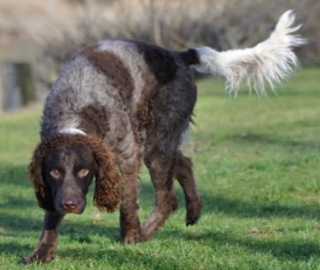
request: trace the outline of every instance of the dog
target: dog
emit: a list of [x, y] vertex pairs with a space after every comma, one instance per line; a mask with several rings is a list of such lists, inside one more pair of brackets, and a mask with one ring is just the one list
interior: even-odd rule
[[[276, 83], [287, 77], [299, 63], [292, 49], [304, 44], [305, 40], [293, 34], [300, 26], [294, 27], [294, 14], [288, 10], [280, 18], [270, 37], [252, 48], [219, 52], [209, 47], [195, 48], [180, 52], [170, 51], [152, 44], [128, 40], [108, 40], [97, 43], [86, 48], [67, 63], [50, 92], [44, 106], [41, 128], [41, 141], [35, 150], [29, 168], [29, 172], [33, 187], [39, 206], [45, 210], [43, 230], [38, 244], [31, 254], [24, 259], [27, 264], [34, 261], [43, 263], [51, 261], [55, 256], [58, 234], [58, 227], [64, 216], [69, 213], [81, 214], [85, 210], [87, 189], [95, 177], [94, 205], [103, 211], [112, 212], [120, 205], [120, 238], [122, 242], [129, 243], [148, 240], [156, 230], [161, 227], [179, 205], [173, 191], [173, 182], [176, 178], [184, 191], [186, 207], [186, 225], [193, 225], [199, 220], [201, 212], [201, 200], [197, 191], [192, 169], [192, 161], [182, 153], [180, 147], [184, 134], [188, 128], [197, 96], [197, 90], [190, 67], [194, 67], [199, 71], [224, 77], [226, 81], [226, 90], [236, 94], [244, 81], [259, 94], [265, 94], [265, 85], [269, 84], [273, 90]], [[138, 185], [139, 170], [143, 162], [148, 168], [155, 191], [155, 208], [143, 224], [139, 222]]]

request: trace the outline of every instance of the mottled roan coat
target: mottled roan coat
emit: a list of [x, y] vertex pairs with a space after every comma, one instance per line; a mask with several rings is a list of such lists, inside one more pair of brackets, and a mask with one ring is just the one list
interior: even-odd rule
[[[43, 176], [43, 171], [58, 169], [49, 162], [45, 163], [44, 159], [53, 148], [58, 149], [57, 157], [68, 155], [80, 147], [89, 149], [92, 153], [95, 165], [87, 168], [96, 176], [96, 187], [94, 202], [97, 207], [108, 212], [114, 211], [120, 201], [121, 241], [128, 242], [147, 240], [157, 228], [161, 226], [169, 216], [178, 206], [177, 200], [173, 192], [173, 179], [177, 178], [185, 192], [187, 207], [187, 225], [194, 224], [200, 216], [201, 201], [196, 191], [192, 170], [192, 164], [189, 158], [183, 156], [179, 149], [183, 134], [187, 130], [196, 100], [196, 88], [187, 61], [198, 61], [196, 52], [192, 50], [184, 53], [171, 52], [155, 46], [139, 42], [127, 41], [104, 41], [86, 48], [66, 65], [48, 97], [44, 108], [41, 132], [41, 142], [34, 153], [33, 160], [30, 166], [30, 173], [40, 206], [46, 210], [46, 215], [43, 235], [37, 248], [26, 261], [38, 260], [46, 263], [53, 258], [56, 245], [58, 225], [66, 213], [81, 213], [86, 205], [74, 198], [79, 197], [85, 200], [86, 187], [81, 195], [71, 191], [58, 196], [53, 190], [59, 189], [49, 177]], [[142, 161], [148, 167], [156, 192], [156, 206], [146, 222], [141, 225], [138, 216], [138, 179]], [[73, 207], [61, 206], [64, 202], [63, 197], [75, 202]], [[104, 149], [104, 163], [111, 163], [99, 173], [99, 168], [107, 165], [101, 162], [101, 149]], [[67, 189], [68, 183], [59, 188]], [[48, 164], [50, 169], [43, 167]], [[80, 203], [83, 207], [78, 209]]]
[[[153, 45], [135, 41], [103, 41], [88, 47], [67, 63], [47, 98], [44, 109], [41, 130], [41, 141], [34, 152], [29, 170], [34, 190], [40, 206], [45, 210], [44, 228], [39, 243], [32, 253], [23, 260], [28, 263], [33, 261], [48, 262], [54, 258], [57, 244], [58, 227], [65, 214], [70, 213], [80, 214], [85, 210], [88, 187], [96, 177], [94, 203], [99, 209], [113, 212], [120, 203], [120, 213], [121, 241], [128, 243], [147, 240], [179, 206], [173, 190], [173, 182], [176, 178], [184, 191], [186, 206], [186, 224], [191, 225], [196, 223], [200, 216], [201, 200], [196, 190], [191, 160], [183, 155], [180, 149], [184, 134], [189, 126], [197, 95], [197, 91], [190, 68], [191, 64], [214, 75], [223, 75], [227, 81], [227, 88], [237, 90], [241, 81], [252, 82], [256, 90], [263, 93], [265, 80], [273, 87], [273, 82], [286, 76], [298, 62], [290, 47], [302, 45], [305, 41], [294, 35], [290, 35], [299, 28], [290, 28], [294, 20], [290, 11], [282, 16], [270, 38], [251, 49], [219, 52], [207, 47], [193, 49], [183, 52], [173, 52]], [[145, 222], [141, 224], [138, 215], [138, 182], [139, 172], [142, 162], [147, 166], [155, 189], [155, 208]]]

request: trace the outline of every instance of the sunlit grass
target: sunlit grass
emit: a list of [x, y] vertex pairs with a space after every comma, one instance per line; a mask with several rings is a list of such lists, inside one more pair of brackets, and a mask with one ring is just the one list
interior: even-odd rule
[[[82, 216], [69, 215], [61, 226], [59, 247], [55, 261], [45, 266], [23, 266], [18, 263], [21, 257], [27, 255], [37, 243], [41, 231], [43, 213], [37, 206], [33, 192], [26, 176], [26, 170], [32, 151], [39, 139], [40, 109], [35, 109], [0, 117], [0, 269], [246, 269], [319, 269], [320, 239], [319, 209], [320, 205], [320, 69], [304, 69], [297, 73], [289, 82], [278, 88], [278, 96], [270, 93], [269, 97], [260, 99], [244, 91], [235, 99], [223, 95], [223, 82], [210, 80], [200, 81], [198, 101], [195, 111], [195, 123], [183, 148], [187, 155], [192, 157], [199, 191], [203, 199], [203, 213], [198, 225], [185, 228], [185, 213], [182, 193], [179, 185], [175, 184], [181, 207], [165, 225], [149, 242], [130, 245], [123, 245], [117, 242], [119, 222], [118, 213], [110, 214], [101, 213], [90, 204]], [[153, 201], [152, 186], [144, 170], [141, 181], [141, 219], [146, 218], [152, 209]], [[92, 199], [92, 191], [88, 196]]]

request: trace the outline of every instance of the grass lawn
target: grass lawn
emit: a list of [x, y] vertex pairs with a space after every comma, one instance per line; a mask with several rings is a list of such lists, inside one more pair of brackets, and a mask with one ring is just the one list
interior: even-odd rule
[[[0, 269], [161, 269], [245, 269], [320, 269], [320, 69], [307, 68], [300, 71], [287, 83], [278, 88], [278, 95], [260, 99], [255, 95], [249, 96], [246, 90], [235, 99], [223, 95], [223, 82], [210, 80], [199, 82], [198, 102], [195, 111], [195, 122], [184, 145], [185, 153], [193, 159], [198, 188], [203, 200], [203, 211], [201, 219], [195, 226], [185, 227], [185, 213], [182, 191], [176, 182], [175, 187], [180, 200], [180, 208], [165, 225], [149, 242], [129, 245], [124, 245], [117, 242], [119, 222], [118, 213], [108, 214], [99, 212], [91, 203], [92, 191], [88, 194], [90, 203], [82, 215], [68, 215], [60, 228], [59, 246], [56, 259], [48, 265], [22, 265], [18, 263], [21, 257], [27, 255], [37, 243], [42, 227], [43, 211], [38, 207], [26, 174], [26, 168], [33, 150], [38, 141], [39, 124], [41, 109], [30, 109], [22, 113], [4, 114], [0, 116]], [[141, 184], [141, 219], [145, 219], [152, 210], [153, 202], [153, 190], [148, 176], [143, 169]]]

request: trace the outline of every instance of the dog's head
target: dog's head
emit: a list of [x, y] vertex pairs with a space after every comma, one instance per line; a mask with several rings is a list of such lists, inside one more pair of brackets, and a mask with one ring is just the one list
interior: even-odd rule
[[106, 142], [102, 139], [94, 135], [74, 135], [60, 134], [53, 138], [42, 141], [35, 150], [29, 168], [29, 173], [38, 202], [40, 207], [51, 212], [58, 212], [62, 214], [69, 213], [75, 213], [79, 214], [84, 211], [86, 204], [86, 196], [89, 186], [92, 182], [95, 176], [96, 182], [94, 199], [94, 203], [99, 209], [111, 212], [115, 210], [119, 202], [119, 184], [121, 181], [121, 176], [116, 164], [115, 159]]

